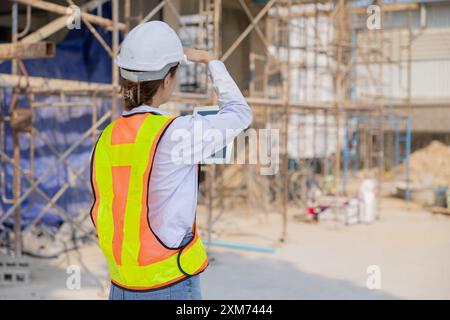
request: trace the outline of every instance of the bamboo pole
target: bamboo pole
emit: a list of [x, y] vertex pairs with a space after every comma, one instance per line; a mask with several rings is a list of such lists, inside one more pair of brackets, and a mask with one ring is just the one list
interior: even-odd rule
[[[66, 16], [70, 16], [70, 11], [66, 9], [69, 7], [60, 5], [45, 1], [37, 0], [9, 0], [12, 1], [16, 1], [21, 4], [25, 5], [29, 5], [36, 8], [56, 13]], [[112, 20], [104, 18], [91, 14], [81, 11], [80, 15], [90, 22], [107, 28], [112, 28], [113, 31], [117, 29], [121, 31], [125, 31], [126, 25], [122, 23], [118, 24], [115, 28], [114, 23]]]
[[[0, 217], [0, 224], [10, 217], [20, 205], [38, 186], [42, 182], [49, 176], [49, 174], [57, 168], [56, 164], [63, 162], [68, 156], [92, 134], [92, 131], [96, 130], [99, 126], [106, 122], [107, 119], [111, 117], [111, 112], [107, 112], [99, 121], [81, 136], [72, 146], [67, 149], [55, 163], [55, 166], [48, 168], [45, 172], [41, 174], [37, 180], [32, 183], [28, 190], [23, 193], [8, 210], [4, 215]], [[19, 163], [16, 160], [15, 163]]]
[[[72, 219], [68, 213], [62, 208], [55, 203], [51, 201], [51, 200], [47, 194], [42, 191], [39, 187], [36, 187], [36, 191], [43, 199], [51, 204], [63, 217], [67, 218], [69, 222], [73, 222], [76, 227], [83, 231], [82, 227], [78, 225], [75, 221], [72, 221]], [[30, 184], [32, 184], [34, 180], [29, 177], [20, 167], [19, 165], [15, 163], [14, 159], [12, 159], [1, 150], [0, 151], [0, 156], [3, 157], [6, 162], [10, 163], [13, 167], [21, 172], [21, 173]], [[8, 204], [12, 204], [15, 202], [11, 202]], [[25, 231], [24, 234], [26, 233]]]
[[110, 92], [112, 88], [111, 84], [83, 82], [85, 81], [68, 80], [48, 78], [28, 76], [28, 85], [24, 78], [20, 76], [0, 73], [0, 88], [10, 88], [17, 87], [22, 89], [29, 88], [35, 93], [53, 91], [82, 92], [82, 91], [91, 92], [95, 91], [102, 92]]
[[377, 201], [376, 210], [376, 218], [381, 219], [382, 193], [382, 185], [384, 181], [385, 162], [384, 155], [385, 151], [384, 126], [384, 115], [385, 115], [383, 98], [384, 94], [384, 49], [385, 51], [384, 42], [384, 7], [385, 5], [383, 0], [378, 0], [378, 5], [380, 6], [381, 18], [381, 30], [379, 30], [379, 38], [380, 36], [379, 45], [380, 50], [379, 53], [379, 59], [378, 61], [380, 70], [379, 85], [379, 100], [377, 104], [378, 105], [379, 113], [378, 111], [379, 122], [378, 161], [377, 193], [376, 197]]
[[[56, 19], [41, 27], [37, 30], [23, 38], [22, 38], [20, 42], [27, 43], [37, 42], [45, 39], [49, 37], [53, 34], [65, 27], [67, 23], [67, 16], [63, 16]], [[93, 0], [81, 6], [81, 11], [90, 11], [96, 8], [96, 6], [101, 5], [110, 0]]]
[[112, 0], [112, 14], [113, 28], [114, 26], [112, 37], [112, 62], [111, 60], [112, 66], [112, 109], [111, 107], [112, 112], [111, 116], [114, 120], [118, 115], [118, 94], [120, 89], [119, 86], [119, 70], [115, 62], [119, 49], [119, 4], [118, 0]]
[[278, 0], [270, 0], [251, 22], [251, 23], [245, 30], [235, 41], [228, 49], [223, 55], [221, 58], [221, 61], [226, 61], [239, 45], [248, 35], [253, 29], [261, 19], [275, 3]]
[[[109, 46], [102, 37], [97, 31], [91, 23], [82, 15], [80, 16], [83, 22], [85, 23], [89, 30], [94, 36], [101, 45], [105, 50], [112, 59], [113, 57], [113, 53], [110, 47]], [[75, 3], [71, 0], [66, 0], [70, 5], [75, 6]]]
[[337, 13], [337, 57], [336, 66], [337, 64], [335, 79], [335, 117], [336, 139], [335, 154], [333, 168], [334, 166], [334, 179], [335, 193], [336, 197], [333, 204], [333, 209], [335, 217], [335, 222], [337, 224], [339, 212], [338, 201], [337, 199], [340, 195], [341, 186], [340, 185], [341, 172], [340, 167], [341, 161], [341, 157], [340, 153], [341, 149], [340, 132], [340, 119], [341, 115], [339, 111], [341, 107], [343, 96], [343, 89], [342, 82], [343, 80], [341, 67], [343, 55], [343, 41], [345, 4], [344, 0], [338, 0]]
[[[15, 256], [20, 257], [22, 253], [22, 245], [21, 222], [21, 213], [20, 206], [16, 206], [14, 210], [14, 248]], [[13, 195], [14, 201], [16, 204], [19, 200], [21, 195], [21, 173], [19, 169], [15, 166], [13, 170]], [[14, 163], [20, 163], [20, 153], [19, 134], [17, 131], [13, 131], [13, 149]]]
[[[281, 242], [285, 242], [287, 239], [288, 210], [289, 194], [289, 158], [288, 149], [290, 108], [291, 77], [290, 61], [291, 57], [291, 40], [290, 27], [291, 21], [288, 12], [287, 23], [287, 30], [284, 31], [287, 38], [285, 39], [287, 44], [287, 60], [284, 67], [284, 74], [283, 79], [284, 89], [283, 100], [284, 98], [283, 113], [283, 127], [284, 131], [283, 142], [284, 155], [283, 164], [283, 186], [282, 209], [282, 215], [283, 219], [282, 228]], [[292, 0], [289, 0], [287, 4], [289, 9], [292, 5]]]

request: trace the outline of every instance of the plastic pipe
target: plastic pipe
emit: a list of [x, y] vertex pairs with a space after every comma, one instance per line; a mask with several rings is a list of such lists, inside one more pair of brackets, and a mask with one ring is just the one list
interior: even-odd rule
[[261, 247], [249, 245], [238, 243], [222, 241], [215, 241], [213, 240], [209, 243], [206, 239], [202, 242], [206, 245], [210, 244], [209, 245], [213, 246], [229, 248], [235, 249], [252, 251], [268, 253], [273, 253], [277, 252], [275, 248], [265, 247]]

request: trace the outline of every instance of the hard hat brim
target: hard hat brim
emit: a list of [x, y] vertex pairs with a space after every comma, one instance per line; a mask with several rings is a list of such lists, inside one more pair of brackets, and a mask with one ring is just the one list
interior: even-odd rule
[[176, 62], [167, 64], [164, 68], [158, 71], [141, 71], [129, 70], [122, 68], [120, 68], [120, 73], [123, 78], [133, 82], [139, 82], [157, 80], [163, 79], [167, 74], [171, 68], [177, 65], [178, 63], [183, 64], [181, 61], [180, 62]]

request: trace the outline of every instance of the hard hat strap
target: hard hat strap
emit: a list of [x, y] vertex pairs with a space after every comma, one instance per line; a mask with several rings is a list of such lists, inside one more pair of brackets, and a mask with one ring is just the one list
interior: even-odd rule
[[140, 105], [140, 83], [138, 80], [137, 85], [137, 104]]

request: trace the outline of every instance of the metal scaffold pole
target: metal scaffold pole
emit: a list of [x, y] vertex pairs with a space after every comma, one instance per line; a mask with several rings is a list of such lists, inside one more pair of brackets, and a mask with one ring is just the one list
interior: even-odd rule
[[[254, 128], [280, 128], [280, 172], [276, 177], [256, 177], [258, 170], [236, 165], [236, 172], [243, 172], [244, 182], [226, 195], [218, 191], [226, 188], [225, 171], [232, 166], [207, 166], [205, 186], [206, 229], [209, 248], [216, 218], [213, 213], [226, 202], [228, 196], [232, 204], [239, 193], [254, 191], [245, 197], [247, 209], [256, 206], [266, 212], [277, 212], [281, 230], [277, 240], [286, 241], [288, 237], [289, 208], [296, 204], [302, 211], [308, 199], [308, 186], [303, 182], [296, 184], [299, 171], [308, 169], [307, 176], [321, 186], [332, 177], [333, 210], [337, 221], [340, 209], [339, 198], [347, 194], [349, 177], [349, 146], [351, 135], [342, 136], [341, 131], [348, 130], [349, 116], [367, 120], [358, 124], [358, 163], [354, 168], [368, 175], [372, 169], [377, 172], [378, 192], [377, 204], [381, 206], [381, 193], [385, 168], [385, 135], [389, 129], [385, 122], [386, 116], [395, 113], [389, 109], [385, 82], [391, 77], [387, 49], [389, 30], [382, 15], [383, 30], [368, 31], [364, 23], [359, 25], [353, 21], [367, 16], [366, 9], [346, 0], [314, 1], [272, 0], [258, 3], [251, 1], [196, 0], [188, 2], [199, 6], [197, 12], [187, 9], [186, 2], [175, 0], [163, 0], [151, 5], [148, 1], [91, 0], [79, 6], [83, 26], [111, 60], [111, 82], [105, 83], [29, 76], [21, 60], [36, 58], [54, 58], [56, 49], [47, 39], [66, 27], [69, 6], [78, 4], [73, 0], [56, 3], [51, 1], [11, 0], [11, 43], [0, 45], [0, 60], [12, 60], [11, 74], [0, 74], [0, 88], [16, 90], [19, 95], [37, 97], [30, 102], [31, 126], [30, 132], [15, 132], [6, 138], [4, 128], [11, 115], [1, 118], [1, 140], [10, 139], [11, 151], [6, 152], [4, 141], [0, 141], [1, 161], [11, 167], [12, 177], [8, 182], [2, 172], [1, 188], [11, 190], [11, 194], [2, 194], [3, 202], [11, 207], [0, 218], [0, 224], [10, 218], [14, 222], [15, 252], [19, 256], [22, 250], [20, 237], [31, 231], [21, 229], [22, 217], [29, 209], [24, 204], [36, 194], [46, 201], [31, 226], [36, 227], [51, 208], [66, 221], [76, 224], [68, 211], [56, 202], [73, 187], [73, 181], [64, 181], [55, 193], [46, 191], [39, 176], [33, 170], [24, 167], [24, 148], [28, 148], [32, 168], [38, 143], [44, 144], [56, 158], [55, 164], [63, 165], [73, 180], [88, 185], [89, 181], [83, 175], [89, 168], [87, 162], [82, 169], [70, 162], [68, 156], [88, 138], [93, 147], [102, 124], [120, 115], [120, 83], [119, 71], [114, 62], [120, 48], [121, 32], [126, 33], [136, 25], [155, 19], [167, 20], [183, 36], [198, 37], [189, 44], [211, 51], [223, 62], [231, 64], [237, 56], [248, 69], [238, 70], [229, 64], [230, 73], [239, 72], [241, 90], [254, 112]], [[35, 116], [44, 108], [67, 111], [84, 106], [92, 114], [87, 135], [80, 137], [64, 151], [53, 146], [35, 124]], [[206, 69], [197, 68], [192, 74], [195, 82], [189, 92], [181, 84], [171, 99], [175, 112], [190, 110], [196, 105], [217, 104], [217, 97], [208, 82]], [[395, 4], [377, 0], [382, 12], [407, 11], [407, 59], [392, 60], [402, 70], [402, 62], [407, 64], [404, 105], [407, 113], [412, 114], [412, 72], [413, 12], [420, 7], [415, 3]], [[37, 10], [57, 15], [54, 19], [34, 28], [30, 20]], [[232, 10], [238, 10], [246, 24], [227, 28]], [[108, 1], [111, 6], [111, 19], [103, 17], [99, 8]], [[27, 6], [25, 28], [19, 32], [19, 19]], [[312, 155], [307, 155], [306, 145], [312, 146]], [[290, 169], [289, 157], [298, 163]], [[101, 106], [105, 100], [110, 111]], [[21, 143], [29, 135], [29, 143]], [[412, 127], [408, 119], [408, 133]], [[346, 151], [341, 160], [341, 149]], [[406, 149], [412, 148], [410, 140]], [[295, 196], [302, 200], [295, 203]], [[379, 206], [376, 215], [381, 216]], [[80, 224], [77, 229], [85, 231]], [[345, 163], [341, 170], [342, 159]]]
[[119, 22], [119, 4], [118, 0], [112, 0], [112, 19], [113, 23], [112, 42], [112, 109], [111, 107], [112, 113], [112, 119], [115, 119], [118, 115], [118, 108], [119, 78], [119, 70], [116, 64], [115, 65], [115, 60], [117, 56], [119, 47], [119, 30], [118, 26]]
[[283, 94], [284, 101], [283, 112], [283, 127], [284, 131], [283, 138], [283, 187], [282, 210], [283, 225], [282, 226], [282, 233], [280, 241], [284, 243], [287, 239], [288, 228], [289, 186], [289, 158], [288, 147], [289, 131], [290, 109], [291, 78], [290, 62], [291, 60], [291, 40], [290, 27], [291, 23], [290, 16], [290, 7], [293, 1], [289, 0], [287, 3], [287, 19], [285, 29], [283, 31], [285, 35], [286, 46], [287, 50], [286, 55], [286, 62], [284, 63], [283, 84], [284, 93]]

